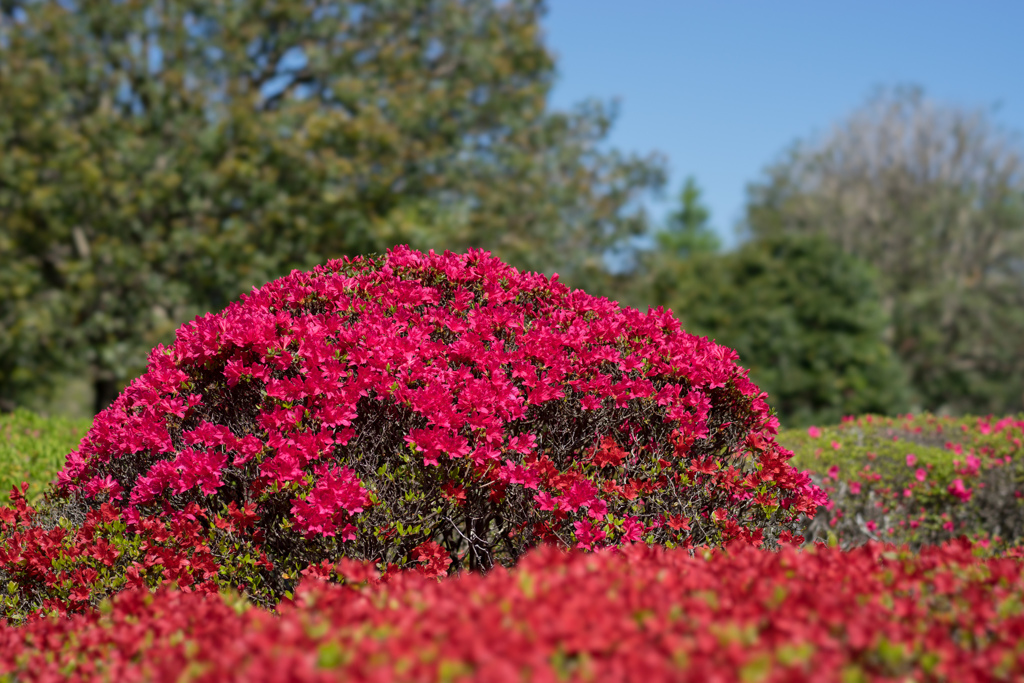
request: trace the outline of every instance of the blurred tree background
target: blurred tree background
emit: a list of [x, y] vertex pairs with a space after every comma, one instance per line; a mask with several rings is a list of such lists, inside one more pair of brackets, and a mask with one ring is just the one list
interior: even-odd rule
[[787, 426], [833, 422], [841, 415], [871, 411], [891, 414], [909, 409], [954, 414], [1007, 414], [1024, 410], [1024, 166], [1018, 140], [993, 126], [985, 113], [935, 104], [914, 86], [880, 90], [822, 140], [797, 141], [748, 188], [747, 218], [739, 227], [741, 243], [735, 252], [720, 253], [692, 178], [682, 189], [679, 210], [655, 236], [658, 248], [638, 257], [639, 269], [629, 301], [635, 305], [664, 305], [672, 309], [685, 328], [735, 348]]
[[144, 367], [147, 351], [196, 314], [219, 309], [253, 286], [337, 256], [379, 252], [402, 242], [421, 249], [484, 247], [520, 268], [560, 273], [565, 282], [602, 292], [609, 281], [602, 258], [609, 247], [646, 229], [637, 194], [660, 186], [664, 173], [660, 160], [597, 150], [616, 114], [612, 107], [589, 101], [570, 113], [547, 110], [555, 63], [539, 35], [542, 2], [523, 0], [497, 4], [490, 0], [318, 2], [299, 0], [74, 0], [0, 0], [0, 378], [0, 400], [7, 409], [52, 398], [66, 376], [87, 376], [98, 412]]
[[[693, 177], [687, 179], [664, 226], [649, 221], [641, 199], [663, 187], [667, 169], [660, 157], [622, 154], [606, 146], [616, 107], [591, 100], [566, 113], [548, 106], [556, 66], [539, 26], [546, 9], [542, 0], [319, 1], [282, 0], [0, 0], [0, 411], [19, 406], [91, 417], [144, 368], [147, 351], [195, 315], [218, 310], [254, 286], [341, 255], [379, 252], [402, 242], [421, 250], [484, 247], [518, 268], [560, 274], [563, 283], [637, 307], [671, 307], [686, 329], [735, 348], [787, 426], [837, 420], [840, 415], [871, 411], [1008, 412], [1024, 409], [1024, 196], [1019, 147], [982, 114], [937, 106], [913, 88], [881, 92], [823, 139], [797, 142], [751, 184], [740, 246], [725, 252]], [[606, 265], [616, 252], [632, 267], [612, 272]]]
[[821, 235], [840, 246], [843, 252], [868, 262], [878, 270], [883, 306], [891, 317], [887, 339], [910, 375], [914, 407], [936, 412], [1009, 413], [1024, 410], [1024, 165], [1019, 140], [994, 127], [985, 112], [936, 105], [917, 88], [881, 90], [822, 140], [797, 143], [749, 189], [746, 235], [754, 241], [780, 235]]
[[671, 214], [665, 229], [656, 234], [658, 248], [638, 256], [638, 273], [627, 301], [636, 305], [664, 306], [672, 310], [687, 331], [709, 337], [736, 350], [755, 383], [769, 394], [769, 403], [786, 426], [838, 422], [843, 415], [870, 413], [893, 414], [909, 407], [909, 390], [906, 374], [885, 340], [888, 318], [883, 308], [876, 272], [865, 262], [844, 252], [825, 237], [784, 234], [748, 241], [732, 252], [721, 252], [719, 240], [708, 224], [709, 213], [700, 202], [700, 191], [693, 179], [688, 179], [680, 194], [680, 211]]

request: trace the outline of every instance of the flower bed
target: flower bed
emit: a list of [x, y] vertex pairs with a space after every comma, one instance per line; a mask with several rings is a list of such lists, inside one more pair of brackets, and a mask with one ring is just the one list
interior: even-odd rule
[[871, 415], [845, 418], [840, 425], [780, 433], [779, 443], [794, 451], [793, 464], [816, 473], [811, 478], [826, 491], [830, 499], [802, 529], [809, 542], [832, 537], [846, 549], [873, 539], [916, 547], [939, 544], [962, 535], [992, 543], [996, 547], [1010, 547], [1024, 542], [1024, 416], [1002, 418], [982, 417], [946, 418], [928, 415], [887, 418]]
[[[619, 550], [564, 552], [550, 545], [533, 550], [513, 569], [439, 580], [406, 570], [381, 581], [370, 566], [345, 559], [337, 568], [317, 568], [301, 583], [294, 601], [284, 602], [277, 617], [240, 599], [173, 592], [122, 592], [100, 610], [68, 620], [45, 618], [0, 632], [0, 669], [14, 673], [19, 681], [179, 681], [183, 671], [194, 681], [413, 681], [624, 680], [733, 681], [866, 680], [969, 681], [1018, 680], [1024, 675], [1024, 562], [1019, 558], [977, 558], [965, 541], [912, 553], [873, 543], [848, 552], [823, 546], [767, 552], [735, 544], [724, 550], [690, 553], [639, 544]], [[338, 572], [346, 584], [333, 586], [311, 576]]]

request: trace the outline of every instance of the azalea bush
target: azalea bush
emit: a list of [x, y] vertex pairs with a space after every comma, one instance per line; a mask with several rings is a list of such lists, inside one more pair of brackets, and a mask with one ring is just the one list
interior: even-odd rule
[[812, 479], [826, 491], [830, 500], [801, 529], [808, 541], [832, 538], [846, 548], [877, 539], [911, 546], [936, 545], [962, 535], [989, 542], [994, 549], [1024, 543], [1024, 416], [1000, 418], [970, 416], [957, 418], [927, 415], [890, 418], [869, 415], [846, 418], [839, 425], [787, 431], [780, 435], [780, 443], [795, 451], [794, 462], [813, 471]]
[[515, 568], [437, 581], [414, 571], [384, 577], [371, 565], [344, 559], [326, 573], [341, 575], [342, 586], [308, 576], [275, 616], [236, 596], [203, 596], [170, 590], [122, 592], [95, 611], [69, 619], [42, 618], [20, 629], [0, 629], [0, 670], [20, 681], [178, 680], [185, 671], [196, 681], [332, 681], [341, 680], [418, 681], [564, 680], [785, 681], [816, 680], [1012, 681], [1024, 678], [1024, 562], [1019, 558], [980, 559], [965, 541], [927, 548], [918, 555], [872, 542], [848, 553], [818, 545], [800, 551], [788, 546], [773, 554], [741, 544], [695, 554], [640, 544], [590, 553], [566, 552], [549, 545], [530, 551]]
[[[433, 576], [511, 566], [538, 543], [591, 550], [642, 541], [669, 547], [717, 546], [735, 540], [769, 548], [826, 499], [774, 440], [778, 423], [732, 351], [683, 331], [669, 312], [660, 309], [645, 314], [558, 284], [556, 277], [522, 273], [479, 250], [443, 255], [396, 247], [387, 256], [337, 260], [305, 273], [297, 271], [179, 329], [173, 346], [154, 348], [147, 369], [96, 419], [78, 449], [70, 454], [44, 509], [33, 514], [64, 532], [59, 542], [67, 567], [81, 561], [75, 556], [100, 527], [87, 527], [99, 510], [124, 538], [118, 543], [134, 548], [133, 534], [170, 532], [172, 545], [186, 540], [177, 534], [188, 523], [192, 541], [214, 557], [202, 577], [269, 608], [291, 593], [302, 571], [343, 557], [368, 561], [387, 571], [424, 566]], [[18, 553], [0, 556], [0, 579], [19, 583], [26, 571], [24, 539]], [[0, 528], [0, 548], [14, 548], [16, 535], [34, 534], [25, 514]], [[133, 550], [111, 572], [167, 569], [161, 562], [140, 568]], [[64, 594], [38, 589], [35, 600], [17, 604], [50, 604]], [[248, 559], [241, 566], [213, 549], [235, 547]], [[121, 584], [112, 578], [86, 602], [93, 605]]]
[[131, 531], [109, 502], [88, 510], [81, 520], [73, 516], [83, 508], [66, 504], [35, 510], [24, 498], [26, 487], [11, 490], [12, 506], [0, 509], [0, 564], [6, 590], [0, 601], [0, 617], [11, 627], [45, 614], [61, 617], [90, 610], [120, 590], [152, 588], [170, 584], [188, 593], [209, 594], [236, 587], [229, 578], [240, 575], [259, 576], [254, 569], [271, 566], [265, 554], [232, 535], [232, 531], [253, 524], [254, 513], [229, 507], [228, 514], [209, 520], [194, 503], [179, 518], [144, 518]]

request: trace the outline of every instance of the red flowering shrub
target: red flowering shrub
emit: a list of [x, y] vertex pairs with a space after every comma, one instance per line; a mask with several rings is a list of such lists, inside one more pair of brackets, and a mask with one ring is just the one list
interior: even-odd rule
[[[824, 495], [786, 462], [791, 454], [774, 443], [778, 423], [732, 351], [681, 331], [678, 322], [664, 309], [643, 314], [568, 288], [542, 275], [519, 272], [482, 251], [437, 255], [396, 248], [383, 257], [333, 261], [308, 273], [296, 272], [254, 291], [223, 311], [181, 326], [173, 346], [153, 349], [147, 370], [101, 415], [59, 475], [59, 490], [92, 511], [107, 503], [134, 530], [153, 520], [193, 518], [208, 531], [221, 519], [229, 536], [270, 559], [244, 576], [219, 577], [270, 606], [293, 588], [298, 571], [342, 557], [376, 561], [383, 567], [426, 566], [432, 574], [510, 566], [539, 541], [589, 549], [639, 541], [670, 546], [716, 545], [736, 538], [770, 547], [801, 513], [813, 513]], [[253, 513], [247, 526], [231, 523], [229, 510]]]
[[769, 554], [746, 545], [695, 554], [641, 545], [592, 553], [562, 552], [550, 545], [531, 551], [514, 569], [461, 576], [441, 583], [403, 571], [382, 583], [373, 567], [344, 559], [338, 566], [347, 583], [339, 587], [308, 578], [276, 617], [237, 598], [162, 591], [155, 595], [136, 591], [121, 592], [100, 610], [68, 620], [44, 619], [18, 629], [0, 629], [0, 672], [13, 673], [19, 681], [178, 681], [186, 671], [194, 681], [563, 681], [908, 681], [1018, 681], [1024, 679], [1024, 562], [1019, 558], [977, 559], [966, 542], [924, 549], [920, 555], [873, 543], [845, 553], [821, 545]]
[[24, 488], [11, 490], [12, 507], [0, 508], [0, 581], [7, 590], [0, 595], [0, 618], [13, 625], [47, 614], [65, 616], [92, 610], [107, 597], [126, 588], [151, 588], [170, 583], [185, 592], [205, 594], [236, 587], [230, 577], [255, 574], [254, 569], [272, 567], [265, 555], [254, 551], [253, 545], [234, 538], [224, 531], [232, 518], [246, 517], [245, 512], [232, 508], [227, 520], [217, 517], [210, 526], [205, 513], [192, 503], [179, 518], [143, 518], [131, 533], [109, 502], [87, 511], [78, 523], [67, 518], [54, 525], [53, 514], [64, 511], [54, 507], [40, 514], [25, 501]]

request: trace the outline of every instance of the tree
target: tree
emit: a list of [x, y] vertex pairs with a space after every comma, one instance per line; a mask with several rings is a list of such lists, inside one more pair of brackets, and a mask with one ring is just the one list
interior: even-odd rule
[[87, 371], [94, 380], [97, 412], [143, 367], [146, 351], [191, 316], [220, 308], [253, 286], [340, 255], [379, 252], [402, 242], [421, 249], [483, 247], [520, 268], [560, 273], [565, 281], [594, 288], [605, 283], [602, 255], [609, 247], [646, 229], [643, 212], [631, 209], [639, 192], [658, 187], [664, 175], [659, 161], [597, 150], [614, 119], [615, 109], [591, 102], [565, 114], [546, 108], [555, 63], [541, 40], [539, 21], [545, 9], [539, 0], [434, 0], [414, 3], [277, 0], [123, 0], [0, 0], [0, 320], [6, 332], [0, 346], [0, 398], [15, 404], [61, 371]]
[[751, 380], [768, 393], [768, 400], [786, 427], [838, 422], [842, 416], [869, 412], [892, 414], [907, 407], [906, 375], [882, 337], [887, 321], [877, 288], [877, 275], [865, 263], [844, 253], [825, 238], [782, 235], [744, 243], [738, 250], [722, 254], [706, 252], [678, 261], [658, 274], [661, 285], [652, 304], [669, 307], [688, 332], [711, 338], [739, 352], [739, 363], [750, 370]]
[[825, 235], [851, 254], [870, 262], [880, 272], [883, 301], [893, 318], [887, 336], [910, 372], [917, 407], [933, 411], [1003, 413], [1024, 409], [1024, 169], [1021, 150], [1012, 136], [995, 127], [985, 113], [937, 105], [916, 88], [881, 91], [822, 140], [796, 143], [781, 160], [768, 167], [763, 178], [748, 188], [747, 233], [757, 238], [782, 234]]
[[664, 225], [648, 234], [651, 241], [657, 246], [653, 249], [630, 248], [626, 252], [631, 268], [624, 273], [618, 275], [616, 292], [626, 304], [643, 309], [655, 302], [664, 302], [676, 288], [677, 269], [680, 261], [701, 255], [717, 253], [721, 247], [720, 239], [710, 226], [710, 211], [702, 202], [701, 191], [695, 179], [691, 176], [686, 179], [678, 195], [679, 207], [669, 214]]
[[669, 215], [666, 227], [656, 235], [658, 242], [662, 249], [676, 258], [685, 258], [693, 254], [717, 251], [721, 246], [720, 240], [709, 224], [710, 212], [701, 202], [701, 192], [694, 178], [689, 176], [679, 194], [680, 209]]

